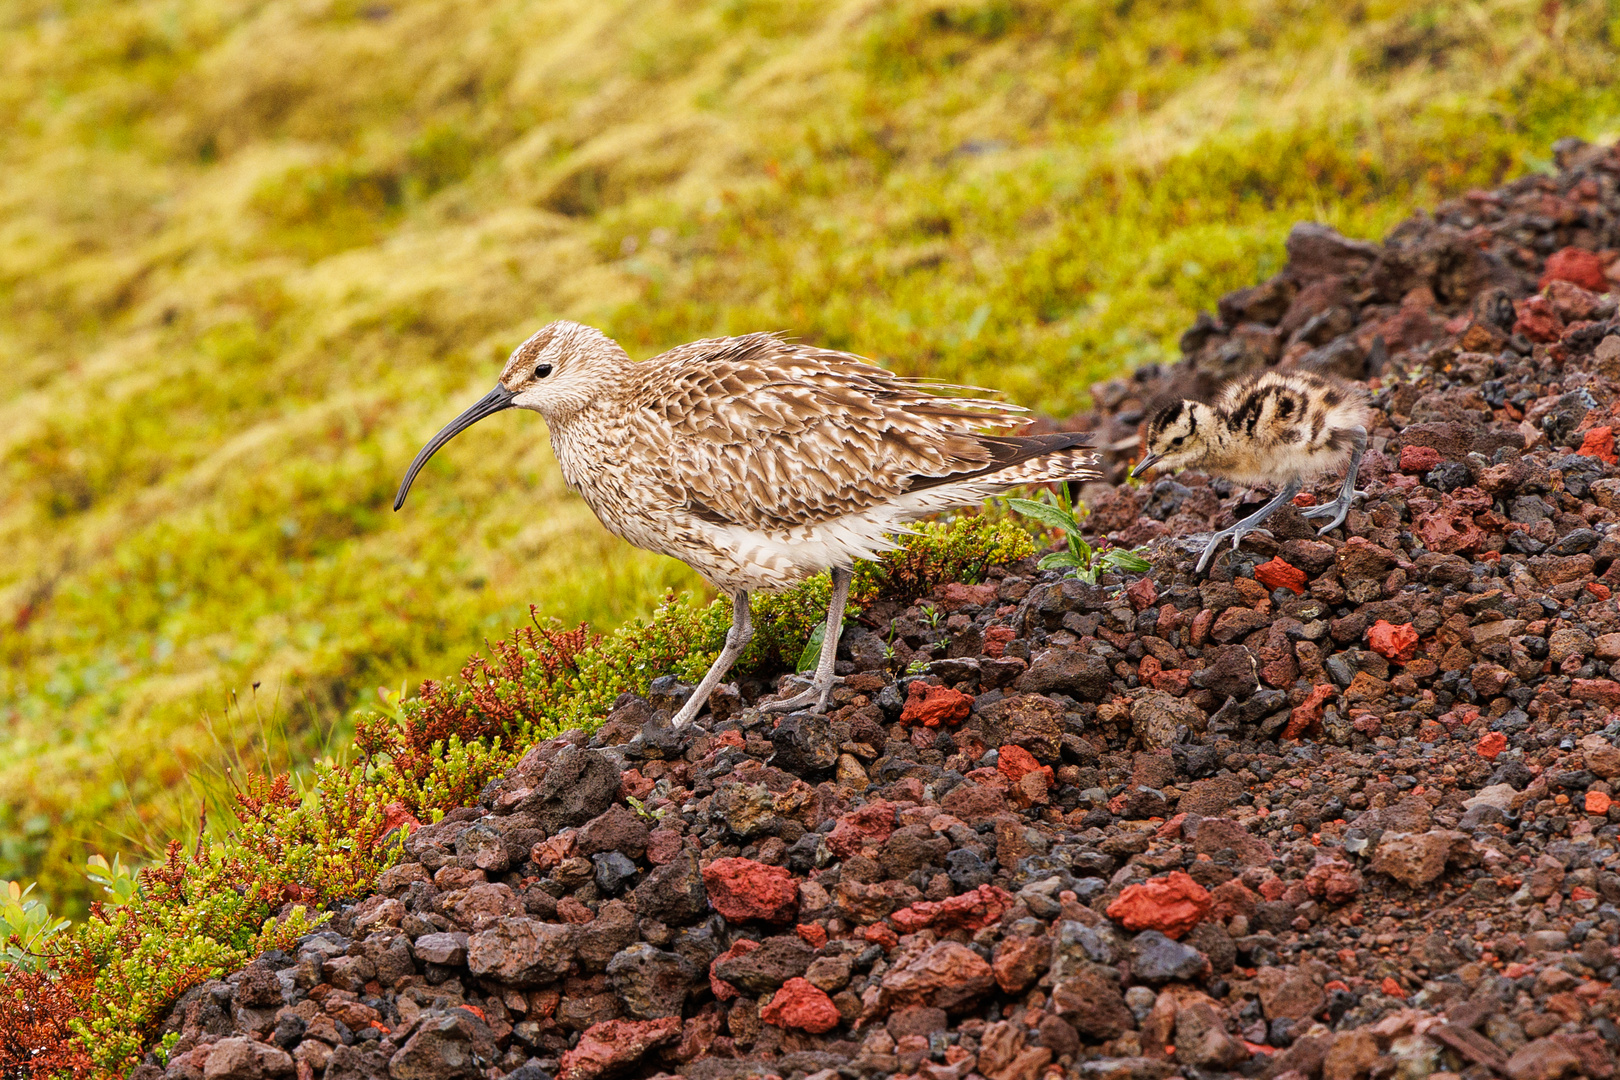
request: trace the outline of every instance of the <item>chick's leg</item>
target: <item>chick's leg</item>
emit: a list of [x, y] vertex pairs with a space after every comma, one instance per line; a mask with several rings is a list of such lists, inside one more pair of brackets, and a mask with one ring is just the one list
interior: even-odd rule
[[1358, 427], [1350, 429], [1353, 441], [1351, 455], [1339, 496], [1330, 502], [1303, 510], [1302, 516], [1309, 519], [1332, 516], [1332, 520], [1318, 531], [1318, 535], [1325, 535], [1342, 524], [1355, 500], [1366, 497], [1367, 493], [1355, 487], [1359, 466], [1366, 448], [1367, 436], [1365, 429]]
[[765, 704], [759, 707], [764, 712], [784, 712], [809, 706], [813, 711], [819, 712], [824, 710], [832, 688], [838, 680], [834, 673], [834, 667], [848, 593], [852, 579], [852, 570], [833, 567], [831, 571], [832, 591], [818, 664], [808, 689], [789, 699]]
[[1296, 495], [1302, 486], [1301, 481], [1293, 480], [1281, 491], [1254, 513], [1231, 526], [1214, 534], [1207, 544], [1195, 569], [1195, 573], [1202, 573], [1212, 560], [1222, 541], [1231, 538], [1233, 551], [1237, 548], [1242, 539], [1250, 533], [1258, 530], [1260, 525], [1272, 514]]

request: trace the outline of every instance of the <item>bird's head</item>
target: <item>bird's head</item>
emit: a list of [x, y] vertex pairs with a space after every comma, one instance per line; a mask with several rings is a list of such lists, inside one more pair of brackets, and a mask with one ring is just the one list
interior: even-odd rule
[[462, 431], [485, 417], [515, 406], [536, 411], [553, 424], [576, 414], [595, 399], [613, 369], [629, 362], [629, 358], [617, 344], [596, 329], [566, 320], [549, 323], [516, 348], [509, 356], [494, 389], [440, 430], [420, 451], [408, 469], [397, 494], [393, 509], [399, 510], [416, 475], [437, 450]]
[[1132, 477], [1139, 477], [1150, 467], [1158, 465], [1169, 471], [1178, 471], [1197, 464], [1210, 453], [1217, 430], [1218, 416], [1210, 406], [1186, 399], [1173, 403], [1158, 412], [1149, 423], [1146, 436], [1147, 454], [1132, 471]]

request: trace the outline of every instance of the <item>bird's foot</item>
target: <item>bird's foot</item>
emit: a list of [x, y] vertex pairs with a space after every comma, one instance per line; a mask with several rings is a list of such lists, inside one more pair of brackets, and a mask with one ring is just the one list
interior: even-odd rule
[[1222, 541], [1230, 538], [1232, 550], [1236, 550], [1243, 539], [1252, 533], [1271, 536], [1270, 531], [1260, 527], [1247, 525], [1241, 521], [1227, 529], [1215, 533], [1208, 542], [1195, 568], [1195, 573], [1203, 573], [1213, 559]]
[[789, 676], [790, 680], [797, 682], [808, 682], [808, 687], [802, 692], [790, 698], [765, 703], [759, 706], [761, 712], [788, 712], [808, 707], [813, 712], [824, 712], [833, 687], [843, 681], [842, 677], [829, 675], [825, 681], [813, 678], [807, 680], [801, 676]]
[[1343, 493], [1337, 498], [1327, 503], [1300, 510], [1301, 516], [1308, 519], [1314, 519], [1331, 516], [1331, 521], [1317, 531], [1317, 535], [1325, 535], [1341, 525], [1345, 520], [1356, 500], [1366, 498], [1368, 493], [1362, 490], [1354, 489]]

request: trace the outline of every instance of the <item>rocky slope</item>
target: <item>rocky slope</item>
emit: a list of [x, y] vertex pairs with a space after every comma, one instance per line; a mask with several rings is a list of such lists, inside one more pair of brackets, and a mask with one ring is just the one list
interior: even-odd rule
[[1321, 540], [1292, 509], [1196, 579], [1185, 537], [1226, 523], [1263, 497], [1194, 475], [1087, 492], [1094, 532], [1150, 551], [1151, 574], [1093, 588], [1022, 563], [903, 610], [877, 605], [847, 635], [832, 714], [766, 718], [734, 692], [679, 736], [663, 722], [686, 688], [622, 699], [602, 728], [539, 745], [479, 803], [415, 831], [376, 891], [298, 947], [188, 993], [168, 1020], [179, 1041], [141, 1077], [225, 1078], [718, 1077], [1129, 1078], [1610, 1077], [1620, 1039], [1620, 828], [1618, 719], [1620, 492], [1613, 433], [1619, 406], [1620, 155], [1571, 143], [1558, 147], [1561, 172], [1462, 198], [1403, 225], [1380, 247], [1301, 225], [1281, 275], [1227, 298], [1183, 338], [1184, 362], [1096, 388], [1095, 427], [1120, 479], [1147, 409], [1264, 365], [1322, 369], [1369, 381], [1380, 416], [1360, 478], [1370, 495], [1341, 531]]

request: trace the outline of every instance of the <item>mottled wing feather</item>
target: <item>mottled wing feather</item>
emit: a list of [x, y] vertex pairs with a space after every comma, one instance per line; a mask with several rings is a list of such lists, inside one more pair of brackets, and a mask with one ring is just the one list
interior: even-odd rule
[[1016, 440], [983, 432], [1005, 431], [1022, 423], [1019, 408], [983, 398], [949, 397], [930, 392], [948, 388], [901, 378], [848, 354], [790, 344], [770, 335], [759, 334], [693, 343], [647, 363], [637, 404], [642, 421], [664, 426], [671, 455], [667, 498], [705, 520], [769, 530], [822, 522], [882, 503], [917, 488], [983, 474], [1030, 458]]

